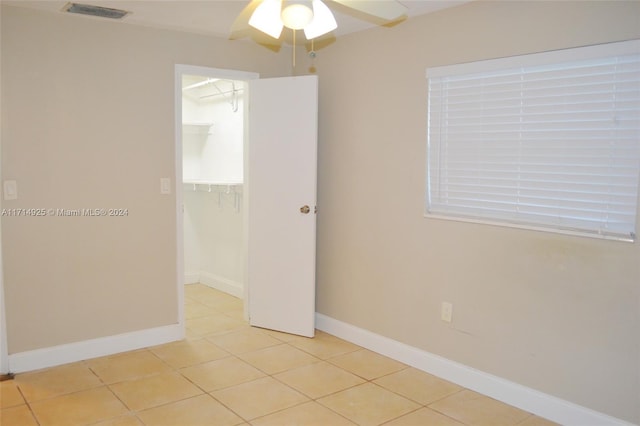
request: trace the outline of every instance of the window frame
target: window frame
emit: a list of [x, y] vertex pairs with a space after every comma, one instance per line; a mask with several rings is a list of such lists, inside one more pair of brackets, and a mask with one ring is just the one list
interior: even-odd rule
[[628, 224], [633, 228], [628, 234], [603, 232], [594, 228], [587, 228], [581, 229], [570, 226], [565, 227], [548, 223], [544, 224], [519, 220], [509, 220], [502, 218], [490, 218], [471, 214], [467, 215], [449, 212], [433, 211], [432, 188], [432, 166], [431, 156], [434, 150], [434, 144], [441, 143], [432, 141], [432, 106], [431, 79], [453, 76], [462, 76], [480, 73], [489, 73], [503, 70], [551, 65], [561, 63], [579, 61], [623, 55], [640, 55], [640, 40], [630, 40], [626, 41], [537, 53], [458, 64], [427, 68], [426, 74], [428, 86], [426, 182], [424, 213], [425, 218], [442, 219], [491, 225], [564, 234], [634, 242], [638, 225], [638, 214], [640, 199], [640, 136], [636, 141], [635, 145], [637, 154], [635, 169], [636, 178], [635, 183], [636, 187], [634, 221]]

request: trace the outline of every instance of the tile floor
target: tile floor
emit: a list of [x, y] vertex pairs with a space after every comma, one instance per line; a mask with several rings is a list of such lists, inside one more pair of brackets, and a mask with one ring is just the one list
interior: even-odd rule
[[440, 379], [322, 332], [310, 339], [250, 327], [242, 320], [242, 301], [198, 283], [186, 288], [186, 316], [187, 338], [182, 341], [145, 349], [17, 375], [13, 381], [0, 382], [0, 426], [94, 425], [109, 426], [160, 425], [177, 426], [214, 425], [309, 425], [330, 426], [353, 425], [491, 425], [543, 426], [553, 423]]

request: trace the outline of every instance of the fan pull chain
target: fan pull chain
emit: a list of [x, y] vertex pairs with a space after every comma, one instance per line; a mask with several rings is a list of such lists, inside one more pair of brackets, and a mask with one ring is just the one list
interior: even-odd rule
[[314, 39], [311, 39], [311, 50], [309, 53], [309, 57], [311, 58], [312, 62], [312, 67], [316, 66], [315, 65], [315, 62], [316, 54], [314, 46]]
[[315, 47], [314, 43], [315, 39], [311, 39], [311, 49], [309, 53], [309, 56], [311, 60], [311, 64], [310, 65], [309, 70], [312, 74], [316, 72], [315, 64], [315, 60], [316, 56]]
[[292, 52], [293, 57], [292, 62], [293, 60], [293, 66], [295, 69], [296, 63], [296, 30], [292, 29], [293, 35], [293, 54]]

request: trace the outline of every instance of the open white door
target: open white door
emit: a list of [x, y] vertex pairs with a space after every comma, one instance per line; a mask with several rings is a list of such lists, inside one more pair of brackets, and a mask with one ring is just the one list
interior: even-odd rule
[[309, 337], [313, 337], [315, 329], [315, 276], [317, 136], [318, 76], [292, 77], [254, 80], [249, 83], [248, 186], [247, 208], [248, 214], [247, 281], [250, 324], [256, 326]]

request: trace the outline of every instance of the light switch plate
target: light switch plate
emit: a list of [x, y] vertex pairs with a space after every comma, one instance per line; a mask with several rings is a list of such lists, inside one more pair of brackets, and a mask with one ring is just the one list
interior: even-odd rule
[[451, 323], [452, 321], [452, 315], [453, 307], [452, 303], [448, 302], [442, 302], [441, 307], [441, 320], [445, 322]]
[[17, 184], [15, 180], [5, 180], [3, 186], [3, 192], [4, 200], [15, 200], [18, 198], [17, 189]]
[[160, 181], [160, 193], [163, 194], [171, 194], [171, 182], [170, 178], [161, 178]]

